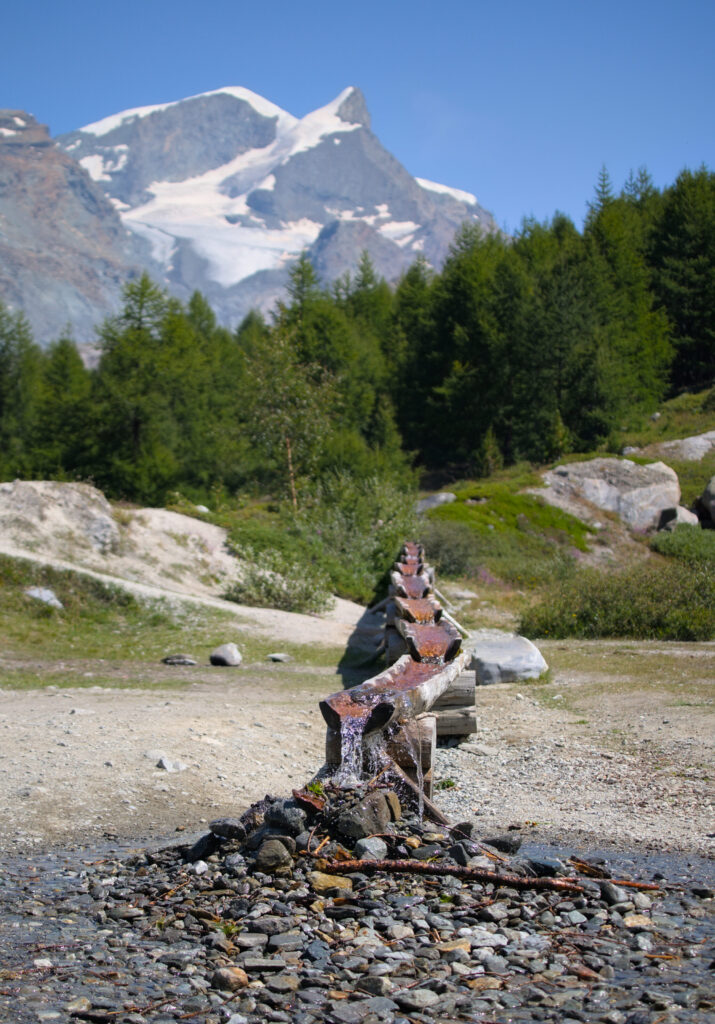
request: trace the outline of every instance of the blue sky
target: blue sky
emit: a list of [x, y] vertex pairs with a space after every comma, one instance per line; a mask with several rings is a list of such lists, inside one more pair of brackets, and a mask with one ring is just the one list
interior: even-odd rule
[[590, 0], [440, 0], [362, 0], [358, 3], [274, 0], [269, 5], [233, 0], [125, 0], [120, 4], [83, 0], [24, 0], [4, 6], [0, 106], [26, 108], [58, 134], [126, 108], [168, 101], [229, 85], [246, 86], [299, 116], [330, 101], [347, 85], [358, 85], [365, 93], [375, 133], [412, 174], [473, 192], [507, 230], [517, 229], [524, 215], [544, 219], [561, 209], [580, 225], [600, 167], [605, 164], [618, 188], [631, 170], [646, 165], [659, 187], [669, 184], [683, 167], [715, 166], [715, 2], [711, 0]]

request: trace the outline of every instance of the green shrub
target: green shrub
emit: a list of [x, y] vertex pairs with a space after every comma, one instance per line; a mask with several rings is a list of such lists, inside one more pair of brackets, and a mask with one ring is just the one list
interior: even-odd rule
[[252, 606], [265, 607], [294, 612], [321, 613], [331, 606], [330, 580], [320, 567], [308, 561], [298, 561], [286, 557], [281, 551], [266, 549], [259, 552], [247, 547], [235, 551], [243, 561], [241, 580], [233, 584], [223, 595], [225, 599]]
[[416, 533], [415, 494], [409, 477], [380, 474], [362, 478], [350, 473], [333, 473], [325, 476], [315, 487], [296, 518], [296, 527], [303, 543], [308, 545], [329, 577], [335, 592], [342, 596], [364, 603], [370, 603], [386, 585], [388, 572], [395, 560], [404, 541], [412, 539]]
[[680, 559], [691, 564], [708, 563], [715, 565], [715, 531], [703, 529], [694, 525], [680, 524], [672, 531], [660, 531], [651, 541], [651, 548], [661, 554]]
[[[255, 562], [280, 556], [281, 564], [277, 571], [294, 577], [302, 571], [319, 575], [323, 585], [339, 596], [368, 604], [384, 586], [388, 573], [404, 541], [415, 536], [414, 492], [409, 473], [404, 479], [386, 473], [363, 477], [346, 473], [330, 473], [301, 493], [301, 505], [296, 513], [287, 503], [274, 509], [244, 509], [232, 522], [226, 521], [232, 547], [241, 557], [247, 550]], [[256, 586], [264, 595], [263, 604], [271, 599], [270, 586], [259, 575]]]
[[420, 531], [420, 539], [424, 543], [429, 561], [445, 576], [496, 577], [521, 589], [534, 587], [568, 574], [573, 569], [575, 552], [586, 550], [590, 528], [579, 520], [531, 495], [517, 492], [514, 482], [486, 481], [457, 488], [458, 501], [435, 509], [424, 521]]
[[586, 638], [619, 637], [638, 639], [681, 640], [690, 641], [715, 639], [715, 574], [710, 563], [698, 562], [692, 565], [676, 559], [669, 562], [641, 564], [620, 571], [582, 570], [545, 590], [537, 604], [522, 614], [518, 630], [528, 637], [579, 637]]
[[480, 547], [478, 537], [473, 529], [465, 523], [429, 518], [425, 522], [420, 532], [420, 538], [425, 547], [427, 557], [430, 563], [434, 565], [441, 577], [475, 576], [478, 572], [480, 560]]

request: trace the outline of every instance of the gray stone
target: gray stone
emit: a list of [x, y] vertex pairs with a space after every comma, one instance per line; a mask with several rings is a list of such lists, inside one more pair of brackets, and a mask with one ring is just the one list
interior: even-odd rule
[[387, 858], [387, 845], [383, 840], [377, 837], [362, 838], [356, 843], [353, 852], [355, 857], [359, 859], [380, 860]]
[[25, 591], [26, 596], [30, 597], [56, 609], [63, 610], [64, 606], [52, 589], [33, 586], [27, 588]]
[[307, 821], [307, 813], [293, 798], [276, 801], [267, 808], [265, 814], [266, 825], [286, 831], [294, 836], [298, 836], [305, 830]]
[[678, 507], [665, 509], [661, 512], [657, 526], [657, 530], [667, 530], [672, 531], [679, 525], [683, 524], [699, 527], [699, 520], [696, 514], [687, 509], [682, 506], [676, 506]]
[[439, 492], [418, 501], [416, 505], [417, 514], [421, 514], [434, 508], [456, 501], [456, 495], [451, 492]]
[[432, 1006], [439, 1001], [439, 996], [433, 991], [429, 989], [424, 988], [420, 989], [402, 990], [393, 993], [393, 997], [401, 1009], [419, 1012], [427, 1008]]
[[343, 811], [339, 816], [336, 823], [339, 831], [345, 836], [355, 840], [385, 832], [391, 820], [391, 815], [388, 803], [382, 791], [376, 790], [365, 797], [355, 805]]
[[257, 853], [255, 861], [255, 865], [258, 870], [269, 872], [273, 871], [279, 868], [286, 867], [292, 864], [292, 858], [290, 853], [282, 842], [276, 839], [269, 839], [262, 843]]
[[491, 847], [500, 852], [512, 855], [517, 853], [521, 846], [522, 842], [522, 834], [515, 829], [507, 833], [483, 839], [483, 843]]
[[265, 659], [272, 662], [281, 663], [287, 663], [292, 660], [291, 656], [285, 653], [277, 652], [267, 654]]
[[181, 772], [182, 771], [187, 770], [188, 766], [179, 760], [172, 760], [162, 755], [157, 762], [156, 767], [171, 773]]
[[230, 818], [224, 818], [211, 821], [209, 827], [214, 834], [223, 838], [243, 841], [246, 837], [246, 830], [240, 819]]
[[162, 663], [172, 666], [194, 666], [197, 664], [196, 660], [185, 654], [174, 654], [166, 656], [162, 659]]
[[221, 645], [212, 651], [209, 657], [210, 663], [215, 666], [230, 667], [236, 667], [240, 665], [242, 661], [242, 656], [238, 648], [235, 643], [230, 642]]
[[680, 489], [677, 476], [674, 470], [660, 461], [643, 466], [628, 459], [608, 458], [598, 458], [588, 461], [558, 466], [542, 475], [547, 488], [546, 492], [540, 492], [547, 501], [557, 504], [559, 498], [576, 498], [616, 514], [632, 529], [642, 532], [655, 529], [663, 509], [677, 507], [680, 501]]
[[654, 443], [643, 449], [644, 453], [657, 456], [666, 460], [687, 461], [700, 461], [715, 448], [715, 429], [702, 434], [690, 436], [683, 439]]
[[394, 984], [389, 978], [382, 976], [364, 976], [357, 982], [357, 988], [361, 991], [377, 996], [388, 996], [394, 988]]
[[475, 634], [470, 637], [469, 646], [473, 647], [471, 667], [475, 669], [477, 685], [488, 685], [504, 682], [512, 682], [522, 679], [539, 678], [549, 667], [537, 647], [525, 637], [504, 633], [499, 637], [494, 630], [485, 635]]

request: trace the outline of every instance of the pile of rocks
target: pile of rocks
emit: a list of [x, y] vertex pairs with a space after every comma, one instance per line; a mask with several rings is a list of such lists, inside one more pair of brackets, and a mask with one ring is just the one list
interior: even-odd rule
[[479, 843], [469, 822], [437, 830], [404, 813], [394, 792], [364, 785], [350, 791], [301, 792], [286, 800], [267, 798], [240, 818], [218, 821], [194, 844], [135, 854], [126, 860], [91, 860], [42, 885], [42, 878], [1, 876], [5, 908], [0, 924], [0, 1017], [7, 1009], [15, 1022], [71, 1019], [138, 1024], [194, 1019], [205, 1024], [243, 1024], [261, 1021], [339, 1024], [430, 1021], [601, 1021], [605, 1024], [644, 1024], [704, 1020], [715, 1005], [706, 971], [712, 960], [712, 888], [641, 888], [609, 878], [605, 865], [579, 863], [579, 878], [573, 865], [551, 857], [518, 857], [519, 835], [511, 833]]

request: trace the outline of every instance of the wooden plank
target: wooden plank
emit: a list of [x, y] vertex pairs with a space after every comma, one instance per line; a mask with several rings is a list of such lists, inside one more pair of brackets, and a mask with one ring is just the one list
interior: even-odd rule
[[459, 708], [474, 707], [476, 698], [475, 671], [469, 671], [458, 676], [445, 692], [433, 703], [433, 711], [442, 710], [446, 708]]
[[464, 736], [476, 733], [477, 729], [476, 715], [474, 709], [448, 709], [436, 712], [437, 722], [437, 736]]

